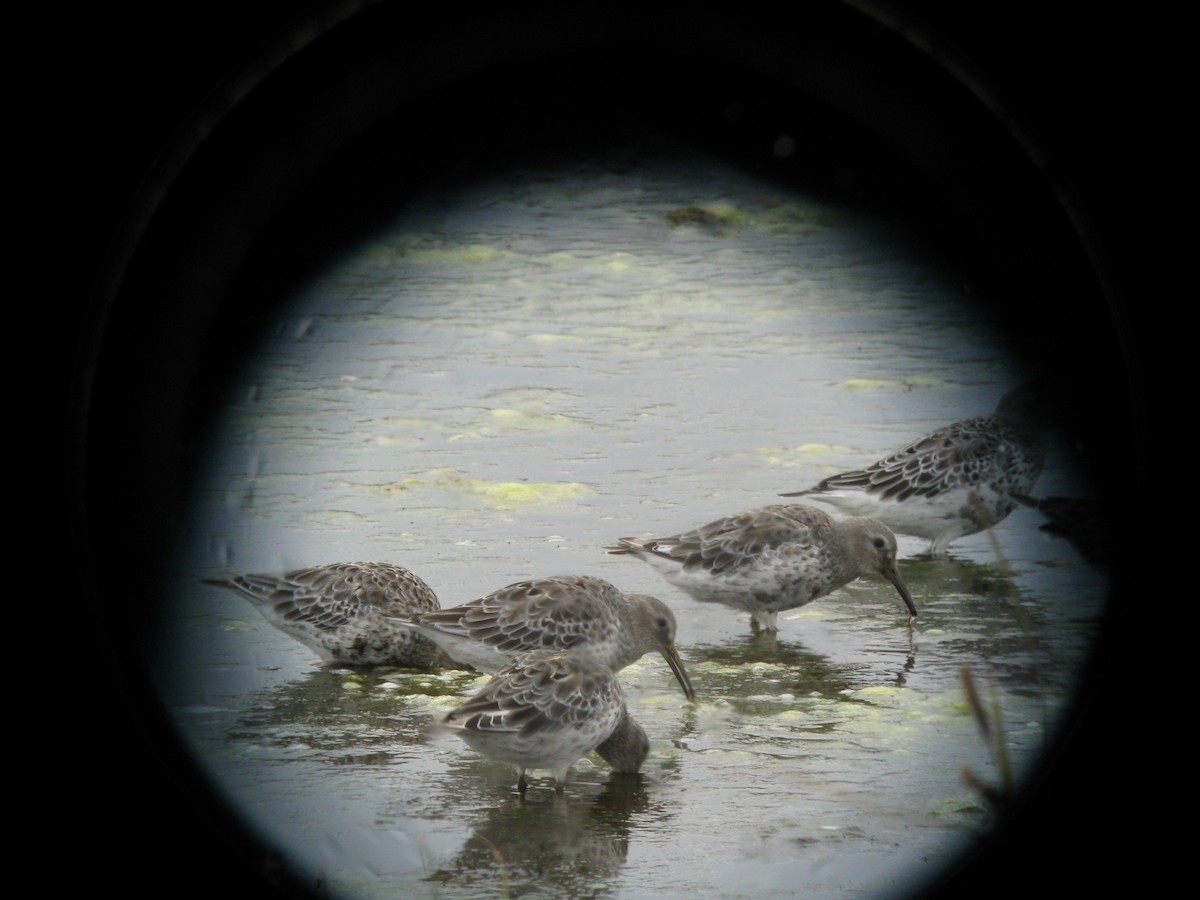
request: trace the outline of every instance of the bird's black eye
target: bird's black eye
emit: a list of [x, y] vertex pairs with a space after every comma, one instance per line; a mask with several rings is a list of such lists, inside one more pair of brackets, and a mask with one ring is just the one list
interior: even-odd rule
[[875, 549], [883, 549], [885, 546], [885, 541], [881, 538], [875, 538], [873, 542]]
[[661, 617], [657, 619], [657, 626], [663, 629], [668, 629], [668, 619]]

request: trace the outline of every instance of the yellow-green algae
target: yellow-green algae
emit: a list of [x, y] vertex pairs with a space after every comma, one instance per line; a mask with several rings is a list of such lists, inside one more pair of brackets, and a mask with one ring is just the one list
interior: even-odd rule
[[844, 453], [849, 451], [849, 448], [839, 445], [832, 445], [820, 443], [806, 443], [793, 448], [792, 452], [811, 455], [819, 455], [835, 453]]
[[673, 227], [689, 225], [706, 227], [723, 236], [735, 234], [738, 229], [751, 228], [763, 234], [790, 237], [815, 233], [822, 229], [843, 224], [846, 218], [837, 210], [816, 205], [804, 205], [778, 199], [771, 207], [758, 214], [753, 214], [729, 203], [718, 203], [683, 207], [666, 212], [667, 223]]
[[837, 208], [811, 203], [801, 204], [790, 200], [778, 199], [775, 203], [762, 217], [762, 230], [770, 233], [787, 235], [812, 233], [824, 228], [839, 226], [846, 224], [848, 220], [844, 211]]
[[613, 255], [611, 259], [606, 263], [606, 267], [613, 271], [625, 271], [638, 261], [638, 257], [633, 254], [625, 252], [620, 252]]
[[720, 461], [742, 457], [756, 457], [772, 468], [786, 469], [790, 468], [811, 467], [814, 463], [814, 457], [831, 456], [843, 458], [852, 453], [852, 449], [844, 446], [815, 443], [808, 443], [794, 447], [760, 447], [748, 452], [743, 451], [717, 456], [713, 459]]
[[402, 248], [397, 251], [396, 256], [407, 261], [423, 264], [438, 264], [450, 262], [462, 262], [477, 264], [513, 256], [511, 252], [483, 245], [465, 245], [456, 247], [418, 248]]
[[859, 378], [861, 379], [851, 379], [841, 382], [839, 386], [852, 390], [873, 390], [897, 387], [900, 383], [892, 380]]
[[840, 713], [843, 719], [841, 729], [847, 733], [864, 733], [887, 734], [896, 744], [895, 749], [907, 752], [906, 739], [923, 740], [931, 722], [941, 731], [968, 734], [976, 731], [976, 725], [962, 688], [957, 688], [930, 695], [918, 694], [903, 687], [892, 685], [878, 685], [847, 692], [846, 697], [856, 702], [846, 703]]
[[519, 425], [532, 430], [552, 430], [578, 424], [579, 420], [560, 413], [546, 413], [514, 408], [498, 408], [487, 411], [489, 416], [493, 421], [498, 420]]
[[454, 441], [480, 440], [499, 433], [542, 431], [546, 432], [581, 426], [582, 420], [559, 413], [547, 413], [527, 409], [509, 408], [488, 409], [484, 414], [485, 421], [477, 424], [468, 430], [451, 435], [447, 440]]
[[494, 482], [469, 478], [457, 472], [436, 473], [430, 478], [409, 478], [397, 483], [377, 486], [375, 490], [384, 493], [401, 493], [414, 489], [430, 488], [445, 489], [481, 497], [498, 509], [536, 505], [551, 505], [593, 495], [595, 491], [587, 485], [577, 482], [555, 483], [505, 482]]
[[752, 220], [749, 215], [731, 204], [713, 204], [706, 206], [689, 206], [670, 211], [666, 215], [668, 223], [673, 227], [684, 225], [723, 226], [741, 226], [750, 224]]
[[839, 383], [840, 387], [852, 390], [872, 390], [902, 388], [909, 390], [916, 388], [925, 388], [932, 387], [940, 383], [937, 379], [925, 376], [911, 376], [899, 380], [887, 379], [873, 379], [867, 378], [849, 379]]

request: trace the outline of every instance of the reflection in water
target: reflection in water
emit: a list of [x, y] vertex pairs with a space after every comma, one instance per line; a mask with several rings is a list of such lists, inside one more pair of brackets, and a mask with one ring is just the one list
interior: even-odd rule
[[468, 891], [475, 890], [488, 895], [519, 896], [531, 891], [548, 896], [602, 896], [621, 892], [621, 882], [614, 880], [628, 857], [633, 816], [644, 814], [652, 807], [642, 776], [613, 774], [599, 790], [580, 796], [573, 790], [566, 796], [532, 793], [526, 798], [508, 798], [473, 824], [473, 832], [457, 855], [428, 879]]
[[1023, 495], [1013, 495], [1021, 504], [1035, 508], [1045, 516], [1046, 522], [1039, 527], [1041, 531], [1058, 536], [1070, 542], [1086, 561], [1099, 568], [1105, 569], [1112, 564], [1112, 553], [1115, 547], [1112, 530], [1112, 512], [1104, 503], [1093, 498], [1079, 498], [1051, 496], [1036, 498]]
[[360, 758], [369, 753], [381, 752], [379, 759], [386, 759], [388, 750], [397, 744], [424, 744], [432, 710], [456, 702], [459, 694], [482, 681], [476, 673], [454, 670], [432, 672], [381, 667], [365, 670], [318, 668], [305, 677], [259, 693], [226, 732], [229, 742], [255, 745], [261, 748], [286, 748], [295, 753], [299, 747], [328, 759]]
[[[743, 643], [731, 642], [721, 645], [699, 645], [692, 648], [690, 656], [727, 666], [749, 666], [760, 665], [785, 667], [790, 673], [790, 690], [797, 694], [850, 690], [856, 686], [858, 667], [852, 664], [838, 663], [818, 654], [805, 650], [802, 643], [779, 640], [777, 633], [764, 632], [748, 636]], [[895, 675], [895, 682], [903, 685], [906, 673], [915, 668], [916, 648], [913, 631], [909, 630], [906, 636], [898, 636], [891, 646], [875, 648], [875, 653], [897, 655], [904, 653], [904, 662]], [[872, 672], [869, 677], [873, 683], [878, 673]]]

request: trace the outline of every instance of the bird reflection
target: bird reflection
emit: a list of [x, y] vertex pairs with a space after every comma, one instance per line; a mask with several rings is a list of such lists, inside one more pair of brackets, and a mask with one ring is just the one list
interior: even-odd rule
[[928, 616], [946, 597], [961, 597], [964, 593], [981, 597], [988, 597], [1002, 600], [1016, 594], [1010, 571], [1001, 561], [981, 562], [955, 556], [937, 557], [919, 555], [906, 560], [905, 574], [916, 593], [922, 598], [922, 618], [918, 624], [923, 628], [929, 628]]
[[785, 692], [800, 696], [812, 694], [834, 695], [861, 685], [860, 666], [831, 662], [824, 656], [806, 649], [798, 642], [783, 641], [760, 634], [749, 635], [745, 640], [716, 644], [694, 644], [689, 651], [690, 663], [706, 673], [705, 697], [723, 698], [737, 706], [754, 702], [748, 698]]
[[365, 671], [350, 669], [321, 669], [261, 692], [226, 733], [229, 740], [289, 746], [299, 742], [315, 750], [341, 753], [347, 750], [359, 755], [396, 743], [425, 744], [430, 710], [465, 691], [479, 679], [476, 674], [451, 669], [438, 674], [402, 669], [377, 668]]
[[1035, 498], [1024, 495], [1013, 494], [1014, 498], [1023, 504], [1041, 512], [1047, 521], [1039, 527], [1043, 532], [1064, 538], [1077, 550], [1082, 558], [1094, 566], [1105, 569], [1110, 563], [1113, 543], [1110, 513], [1106, 504], [1099, 500], [1053, 496]]
[[780, 639], [777, 632], [757, 632], [720, 643], [691, 643], [687, 654], [694, 665], [704, 662], [733, 666], [757, 663], [776, 665], [811, 666], [826, 667], [830, 666], [825, 656], [807, 649], [801, 641]]
[[916, 647], [913, 634], [910, 629], [909, 638], [909, 642], [903, 665], [896, 675], [894, 681], [897, 686], [904, 686], [907, 684], [908, 676], [914, 671], [916, 662]]
[[[529, 890], [552, 896], [602, 896], [619, 891], [618, 876], [627, 859], [634, 815], [650, 808], [645, 777], [640, 774], [612, 774], [596, 793], [583, 797], [531, 792], [527, 797], [514, 796], [486, 812], [455, 858], [427, 879], [494, 894], [499, 887], [504, 895], [518, 896]], [[571, 793], [589, 793], [590, 786], [573, 784]]]

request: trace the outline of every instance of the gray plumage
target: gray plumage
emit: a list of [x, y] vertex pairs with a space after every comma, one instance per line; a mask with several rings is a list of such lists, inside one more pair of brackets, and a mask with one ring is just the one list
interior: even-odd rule
[[1046, 453], [1046, 403], [1043, 391], [1033, 384], [1023, 384], [1007, 392], [991, 414], [962, 420], [939, 429], [901, 447], [867, 467], [830, 476], [807, 490], [783, 493], [782, 497], [802, 497], [830, 504], [846, 514], [875, 517], [897, 532], [929, 539], [933, 556], [943, 556], [949, 544], [958, 538], [979, 532], [1000, 522], [1018, 505], [1013, 494], [1029, 494], [1042, 470]]
[[753, 627], [774, 632], [778, 612], [805, 605], [872, 571], [890, 580], [913, 617], [918, 612], [896, 565], [896, 538], [886, 525], [870, 518], [835, 519], [819, 509], [801, 504], [777, 504], [718, 519], [698, 528], [663, 538], [624, 537], [609, 552], [631, 554], [648, 563], [667, 579], [699, 601], [723, 603], [750, 612]]
[[436, 644], [398, 623], [395, 618], [439, 609], [437, 595], [423, 580], [404, 567], [378, 561], [322, 565], [294, 570], [281, 575], [253, 574], [224, 574], [218, 579], [205, 579], [205, 583], [222, 586], [251, 601], [269, 623], [314, 650], [325, 664], [376, 665], [423, 668], [453, 665]]
[[399, 620], [441, 646], [452, 658], [486, 673], [495, 672], [514, 655], [536, 649], [576, 649], [589, 653], [617, 672], [653, 650], [663, 655], [689, 700], [696, 698], [675, 642], [676, 620], [670, 609], [658, 599], [645, 594], [626, 594], [609, 582], [593, 576], [551, 576], [511, 584], [478, 599], [454, 607], [404, 616]]
[[589, 654], [575, 650], [542, 649], [520, 654], [508, 660], [481, 690], [440, 721], [456, 733], [471, 747], [488, 758], [514, 766], [518, 771], [518, 789], [523, 795], [527, 788], [527, 769], [551, 769], [556, 791], [562, 794], [569, 768], [589, 752], [596, 751], [620, 773], [637, 773], [651, 749], [645, 732], [628, 714], [622, 689], [612, 669]]

